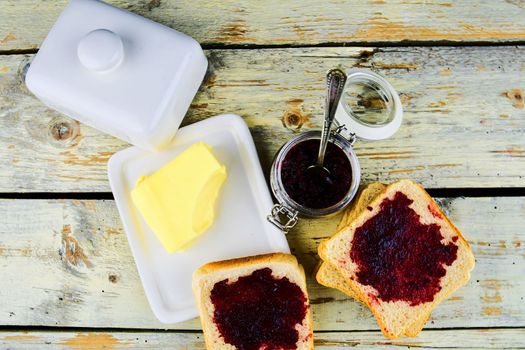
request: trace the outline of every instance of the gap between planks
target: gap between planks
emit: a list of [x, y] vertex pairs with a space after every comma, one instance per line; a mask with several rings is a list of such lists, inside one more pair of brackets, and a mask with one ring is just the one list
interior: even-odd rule
[[[484, 41], [466, 41], [460, 42], [443, 40], [427, 42], [425, 41], [410, 41], [393, 42], [389, 41], [379, 42], [347, 42], [343, 43], [335, 42], [330, 42], [315, 44], [224, 44], [201, 44], [202, 50], [257, 50], [272, 49], [329, 48], [353, 47], [362, 48], [368, 48], [372, 47], [383, 48], [408, 47], [499, 47], [506, 47], [504, 46], [516, 47], [525, 45], [525, 41], [510, 41], [506, 42]], [[39, 50], [38, 48], [30, 49], [16, 49], [2, 50], [0, 46], [0, 55], [9, 55], [36, 54]]]
[[[86, 332], [109, 333], [113, 333], [117, 332], [122, 333], [182, 333], [197, 334], [202, 333], [202, 329], [175, 329], [143, 328], [129, 328], [107, 327], [92, 327], [86, 326], [78, 327], [56, 326], [9, 325], [0, 325], [0, 333], [13, 332]], [[460, 330], [473, 331], [489, 331], [525, 329], [524, 327], [520, 326], [469, 327], [461, 327], [444, 327], [425, 329], [424, 332], [439, 332]], [[333, 333], [356, 333], [381, 332], [376, 328], [368, 329], [346, 330], [339, 329], [329, 330], [324, 329], [320, 330], [314, 330], [314, 334]], [[403, 338], [406, 340], [411, 338]]]
[[[473, 4], [469, 2], [438, 2], [395, 0], [389, 1], [378, 0], [370, 1], [340, 1], [330, 2], [315, 0], [306, 0], [299, 2], [286, 2], [272, 1], [263, 5], [256, 1], [234, 2], [155, 0], [151, 1], [133, 0], [109, 0], [110, 3], [185, 33], [206, 45], [259, 45], [292, 44], [311, 45], [332, 43], [341, 45], [365, 42], [374, 43], [406, 43], [414, 42], [435, 44], [441, 42], [522, 42], [525, 38], [523, 23], [524, 5], [518, 1], [483, 1]], [[65, 6], [67, 1], [44, 2], [31, 0], [20, 1], [4, 0], [0, 6], [4, 16], [0, 22], [0, 45], [7, 49], [25, 49], [38, 47]], [[39, 13], [38, 21], [34, 20], [30, 13]]]
[[[107, 332], [102, 331], [92, 332], [79, 331], [51, 332], [22, 332], [18, 331], [4, 332], [0, 331], [0, 345], [6, 345], [11, 349], [25, 349], [29, 345], [36, 349], [49, 348], [94, 350], [103, 349], [118, 349], [125, 348], [129, 349], [158, 348], [200, 349], [205, 347], [203, 334], [199, 332], [124, 332]], [[400, 340], [391, 340], [383, 338], [379, 332], [323, 332], [314, 334], [314, 341], [316, 349], [323, 348], [328, 349], [343, 349], [357, 346], [361, 349], [369, 349], [390, 347], [409, 349], [415, 347], [421, 349], [470, 349], [474, 348], [515, 349], [523, 348], [524, 336], [524, 328], [508, 329], [437, 330], [429, 331], [416, 338]]]
[[[469, 197], [475, 198], [492, 197], [525, 197], [525, 187], [503, 187], [499, 188], [430, 188], [425, 190], [434, 198], [446, 198]], [[12, 192], [0, 193], [0, 199], [15, 199], [26, 200], [39, 199], [43, 200], [64, 199], [89, 200], [114, 200], [113, 192]]]

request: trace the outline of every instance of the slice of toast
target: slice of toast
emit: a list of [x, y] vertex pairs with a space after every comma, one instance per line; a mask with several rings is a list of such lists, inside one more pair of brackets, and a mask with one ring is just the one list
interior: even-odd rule
[[[320, 284], [330, 288], [334, 288], [353, 298], [362, 303], [357, 293], [352, 288], [348, 281], [340, 274], [337, 268], [321, 260], [316, 270], [315, 275], [316, 279]], [[384, 190], [387, 186], [381, 183], [371, 183], [362, 190], [354, 204], [345, 211], [341, 220], [337, 227], [336, 232], [342, 229], [354, 220], [369, 204], [374, 198]], [[411, 337], [416, 337], [421, 331], [430, 316], [430, 313], [426, 315], [424, 314], [404, 331], [404, 335]]]
[[[313, 329], [304, 271], [293, 255], [281, 253], [269, 254], [209, 263], [196, 270], [193, 276], [193, 290], [198, 306], [207, 349], [256, 349], [268, 347], [273, 342], [286, 341], [296, 337], [295, 348], [299, 350], [313, 349]], [[286, 324], [287, 320], [294, 320], [304, 315], [303, 319], [294, 325]], [[246, 322], [246, 315], [250, 315], [251, 322]], [[275, 302], [268, 302], [272, 297]], [[265, 307], [271, 308], [269, 313]], [[219, 309], [215, 305], [222, 305]], [[274, 316], [271, 312], [278, 312]], [[271, 284], [267, 283], [269, 277]], [[288, 349], [290, 344], [286, 343]]]
[[[392, 339], [398, 338], [411, 325], [424, 319], [440, 303], [468, 281], [475, 262], [470, 247], [462, 235], [442, 212], [437, 205], [421, 186], [409, 180], [402, 180], [390, 185], [371, 202], [349, 225], [321, 244], [319, 250], [320, 257], [335, 267], [359, 297], [372, 311], [385, 336]], [[378, 265], [371, 270], [363, 267], [357, 259], [363, 257]], [[406, 249], [400, 249], [394, 244], [386, 244], [393, 235], [405, 244]], [[380, 244], [365, 246], [362, 242], [377, 236], [382, 240]], [[399, 205], [407, 220], [394, 209]], [[439, 260], [433, 261], [435, 254], [443, 256], [444, 261]], [[382, 226], [375, 220], [390, 219]], [[388, 259], [396, 256], [396, 265], [392, 265]], [[430, 283], [437, 276], [442, 276], [437, 279], [437, 285]], [[382, 277], [381, 283], [368, 283]], [[418, 254], [417, 249], [425, 249], [424, 254]], [[403, 297], [397, 298], [394, 293], [403, 293]], [[428, 239], [428, 242], [419, 243], [418, 239]], [[414, 217], [418, 218], [417, 223], [411, 223]], [[379, 276], [376, 271], [382, 271], [383, 275]], [[415, 287], [413, 283], [418, 283], [419, 287]], [[402, 288], [396, 288], [401, 283]]]

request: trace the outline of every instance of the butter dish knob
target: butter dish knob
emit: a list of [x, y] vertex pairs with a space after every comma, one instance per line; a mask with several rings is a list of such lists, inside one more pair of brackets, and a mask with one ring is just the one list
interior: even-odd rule
[[117, 67], [122, 61], [124, 57], [124, 47], [121, 37], [117, 34], [107, 29], [97, 29], [90, 32], [83, 37], [78, 44], [77, 51], [78, 57], [82, 65], [86, 68], [93, 71], [102, 72], [111, 70]]

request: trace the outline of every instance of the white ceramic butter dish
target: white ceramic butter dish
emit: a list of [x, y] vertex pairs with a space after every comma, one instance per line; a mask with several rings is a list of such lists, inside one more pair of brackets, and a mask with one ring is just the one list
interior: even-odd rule
[[[235, 115], [220, 115], [179, 129], [173, 143], [161, 152], [149, 152], [134, 146], [117, 153], [110, 159], [108, 169], [110, 183], [129, 243], [149, 302], [154, 313], [161, 322], [174, 323], [189, 319], [198, 315], [192, 292], [191, 282], [193, 271], [200, 266], [208, 262], [272, 252], [289, 252], [289, 246], [283, 233], [266, 220], [266, 214], [271, 210], [272, 200], [262, 172], [252, 137], [243, 119]], [[168, 254], [152, 231], [148, 227], [131, 201], [130, 192], [140, 176], [151, 174], [173, 159], [180, 153], [199, 140], [211, 145], [215, 155], [221, 164], [226, 166], [228, 175], [217, 203], [217, 214], [214, 224], [187, 250], [180, 253]]]
[[31, 64], [26, 76], [26, 84], [31, 92], [49, 106], [86, 124], [145, 149], [159, 149], [170, 143], [187, 111], [204, 77], [207, 67], [207, 61], [199, 44], [189, 36], [137, 15], [95, 0], [72, 0], [58, 18]]

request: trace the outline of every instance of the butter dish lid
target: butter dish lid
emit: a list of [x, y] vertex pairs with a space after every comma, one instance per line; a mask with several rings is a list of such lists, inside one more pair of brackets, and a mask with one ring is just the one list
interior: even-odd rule
[[335, 115], [336, 124], [340, 126], [344, 125], [346, 132], [366, 140], [380, 140], [388, 138], [395, 134], [401, 125], [403, 117], [403, 108], [398, 94], [392, 85], [382, 76], [370, 70], [362, 69], [351, 69], [346, 72], [347, 78], [344, 90]]
[[49, 106], [77, 120], [142, 148], [153, 150], [162, 148], [170, 143], [187, 111], [204, 77], [207, 67], [207, 60], [199, 44], [189, 36], [137, 15], [95, 0], [72, 0], [59, 17], [32, 62], [26, 76], [26, 84], [31, 92]]

